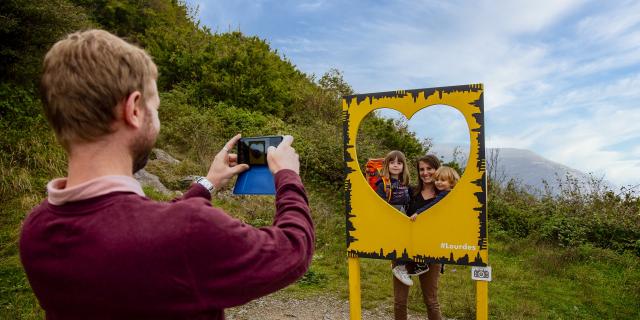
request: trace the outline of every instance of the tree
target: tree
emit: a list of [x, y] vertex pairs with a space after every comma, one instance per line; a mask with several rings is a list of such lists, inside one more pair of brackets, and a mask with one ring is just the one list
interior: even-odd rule
[[335, 100], [340, 100], [343, 96], [352, 95], [354, 92], [351, 86], [345, 81], [343, 77], [343, 73], [339, 70], [335, 68], [331, 68], [322, 76], [318, 82], [318, 85], [324, 90], [330, 93]]

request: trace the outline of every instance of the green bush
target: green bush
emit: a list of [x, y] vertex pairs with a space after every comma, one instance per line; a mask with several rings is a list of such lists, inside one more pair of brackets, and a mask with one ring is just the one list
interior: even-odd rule
[[[243, 135], [290, 134], [295, 137], [294, 147], [300, 155], [302, 176], [308, 191], [317, 233], [315, 263], [298, 285], [307, 288], [329, 288], [331, 292], [346, 292], [339, 284], [347, 274], [344, 251], [344, 229], [342, 124], [340, 96], [354, 94], [337, 69], [330, 70], [318, 80], [297, 70], [293, 64], [271, 49], [266, 41], [237, 32], [219, 34], [202, 27], [184, 1], [164, 0], [143, 1], [121, 0], [9, 0], [0, 2], [0, 35], [4, 41], [0, 53], [0, 205], [0, 278], [3, 282], [0, 298], [0, 318], [40, 318], [44, 317], [29, 287], [18, 258], [18, 240], [20, 225], [28, 211], [45, 198], [45, 184], [52, 178], [66, 175], [66, 156], [43, 118], [36, 88], [44, 52], [58, 39], [69, 32], [93, 26], [102, 27], [141, 45], [152, 55], [159, 68], [160, 114], [162, 125], [158, 145], [183, 162], [171, 166], [152, 159], [147, 167], [172, 189], [182, 189], [181, 178], [190, 174], [205, 174], [214, 155], [228, 139], [240, 131]], [[603, 248], [640, 255], [640, 200], [636, 189], [608, 190], [595, 180], [588, 189], [578, 186], [573, 179], [561, 182], [563, 192], [557, 196], [536, 197], [513, 181], [504, 186], [489, 183], [489, 230], [503, 238], [523, 238], [522, 253], [512, 251], [501, 253], [500, 242], [494, 242], [494, 263], [508, 281], [497, 282], [509, 286], [497, 289], [508, 299], [499, 303], [498, 318], [509, 318], [516, 314], [538, 315], [539, 310], [549, 310], [558, 318], [571, 312], [554, 313], [557, 299], [548, 299], [549, 290], [540, 290], [541, 297], [529, 296], [523, 306], [535, 305], [528, 313], [513, 312], [514, 299], [522, 288], [536, 288], [522, 277], [533, 266], [554, 271], [571, 269], [566, 260], [591, 263], [587, 271], [575, 273], [577, 279], [594, 282], [583, 276], [604, 272], [600, 261], [620, 263], [607, 279], [593, 289], [617, 284], [610, 301], [605, 294], [599, 296], [607, 305], [598, 306], [594, 317], [607, 318], [605, 312], [638, 300], [637, 258], [628, 253], [617, 255]], [[383, 119], [372, 114], [362, 122], [357, 139], [360, 165], [370, 157], [380, 157], [394, 149], [403, 150], [410, 160], [427, 153], [429, 140], [420, 141], [407, 127], [405, 122]], [[273, 200], [262, 197], [232, 197], [223, 191], [212, 201], [242, 220], [257, 226], [270, 225], [273, 213]], [[370, 277], [375, 293], [369, 305], [377, 305], [389, 297], [389, 263], [364, 261], [365, 268], [378, 264], [378, 275]], [[448, 282], [442, 287], [446, 304], [468, 316], [473, 313], [472, 304], [455, 304], [470, 291]], [[576, 290], [573, 279], [563, 287], [557, 277], [560, 272], [552, 272], [551, 285], [567, 288], [581, 297], [566, 305], [591, 305], [592, 289]], [[468, 275], [454, 269], [442, 280], [457, 279], [468, 284]], [[540, 246], [547, 254], [532, 253], [530, 243], [546, 243]], [[559, 250], [545, 248], [548, 243], [579, 247]], [[161, 200], [167, 198], [147, 188], [148, 194]], [[637, 310], [628, 307], [628, 318], [637, 318]], [[532, 259], [520, 267], [521, 257]], [[508, 241], [508, 246], [519, 241]]]
[[546, 239], [550, 240], [562, 246], [576, 246], [586, 242], [586, 229], [584, 225], [582, 225], [578, 219], [559, 214], [551, 216], [548, 219], [540, 228], [541, 235]]
[[291, 126], [291, 134], [295, 136], [294, 146], [300, 157], [302, 179], [314, 181], [320, 183], [328, 183], [333, 186], [336, 190], [340, 190], [344, 178], [343, 169], [342, 142], [341, 135], [337, 134], [337, 128], [333, 125], [321, 121], [317, 121], [311, 126], [307, 126], [299, 124]]
[[0, 2], [0, 12], [2, 12], [2, 19], [0, 19], [0, 36], [2, 43], [0, 50], [0, 83], [10, 81], [18, 85], [32, 85], [37, 82], [43, 57], [49, 47], [64, 35], [72, 31], [92, 26], [83, 8], [75, 6], [66, 0], [52, 0], [48, 1], [32, 0], [5, 0]]
[[491, 223], [490, 227], [505, 231], [515, 237], [526, 237], [529, 235], [531, 227], [529, 224], [529, 219], [524, 211], [519, 208], [512, 206], [500, 199], [495, 199], [488, 202], [488, 207], [489, 219]]
[[532, 195], [516, 182], [511, 181], [504, 186], [494, 184], [490, 190], [488, 207], [491, 226], [496, 227], [513, 237], [534, 236], [546, 241], [562, 246], [572, 246], [587, 244], [620, 252], [628, 251], [640, 256], [639, 244], [640, 234], [640, 209], [637, 190], [633, 188], [623, 188], [617, 193], [604, 186], [599, 180], [591, 180], [587, 186], [573, 178], [569, 177], [557, 183], [560, 189], [559, 194], [548, 194], [537, 197]]
[[[382, 155], [377, 157], [384, 157], [386, 153], [392, 150], [401, 150], [408, 159], [415, 159], [424, 155], [428, 150], [426, 142], [421, 141], [417, 138], [415, 133], [409, 130], [407, 122], [398, 120], [382, 118], [371, 113], [362, 120], [358, 133], [358, 146], [361, 147], [361, 140], [366, 141], [371, 144], [376, 144], [382, 147], [386, 150]], [[358, 159], [361, 161], [366, 161], [366, 159]]]

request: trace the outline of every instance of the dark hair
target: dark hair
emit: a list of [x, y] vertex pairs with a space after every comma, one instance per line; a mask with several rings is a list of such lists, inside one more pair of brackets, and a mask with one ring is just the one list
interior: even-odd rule
[[416, 163], [416, 167], [418, 174], [418, 184], [415, 190], [414, 191], [414, 196], [418, 195], [422, 190], [424, 186], [423, 183], [422, 179], [420, 177], [420, 169], [419, 167], [421, 162], [428, 164], [433, 168], [437, 170], [441, 165], [441, 162], [435, 155], [429, 154], [417, 159]]

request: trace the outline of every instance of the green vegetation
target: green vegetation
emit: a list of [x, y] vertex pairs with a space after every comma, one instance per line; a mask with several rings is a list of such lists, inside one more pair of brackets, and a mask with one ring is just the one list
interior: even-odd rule
[[493, 222], [492, 227], [497, 233], [519, 238], [530, 237], [546, 241], [564, 247], [574, 247], [582, 245], [589, 245], [613, 250], [620, 253], [628, 252], [640, 256], [640, 199], [637, 189], [625, 187], [618, 192], [611, 190], [603, 184], [601, 180], [593, 179], [585, 186], [572, 177], [566, 177], [558, 182], [560, 192], [556, 195], [549, 192], [542, 196], [531, 195], [523, 188], [513, 181], [507, 183], [505, 187], [492, 186], [489, 191], [490, 200], [488, 207]]
[[[44, 187], [51, 178], [65, 175], [66, 157], [41, 114], [37, 86], [43, 54], [56, 40], [75, 30], [90, 27], [104, 28], [146, 47], [159, 66], [162, 128], [157, 145], [183, 161], [175, 166], [152, 160], [147, 169], [160, 177], [165, 185], [174, 190], [184, 189], [181, 178], [188, 175], [205, 173], [215, 152], [231, 135], [292, 134], [296, 139], [293, 145], [300, 154], [302, 176], [308, 191], [317, 232], [316, 254], [310, 270], [298, 283], [286, 289], [285, 294], [299, 296], [331, 293], [347, 299], [347, 274], [344, 241], [345, 221], [342, 185], [343, 177], [340, 96], [353, 93], [338, 70], [330, 70], [320, 78], [302, 73], [259, 38], [244, 36], [241, 32], [217, 33], [199, 25], [194, 13], [182, 1], [168, 0], [133, 1], [119, 0], [80, 0], [26, 1], [9, 0], [0, 2], [0, 38], [5, 39], [0, 50], [0, 279], [0, 319], [39, 319], [44, 317], [30, 288], [19, 261], [18, 244], [20, 225], [27, 213], [45, 197]], [[494, 269], [494, 281], [490, 286], [490, 317], [500, 319], [598, 319], [602, 318], [635, 319], [640, 317], [640, 293], [637, 284], [640, 280], [640, 200], [634, 190], [623, 190], [618, 193], [598, 187], [586, 192], [571, 183], [563, 182], [565, 188], [560, 196], [533, 197], [513, 183], [502, 187], [492, 183], [489, 195], [491, 265]], [[417, 139], [402, 122], [387, 120], [371, 115], [363, 123], [357, 136], [361, 163], [368, 157], [380, 157], [392, 149], [403, 150], [411, 160], [427, 151], [430, 143]], [[442, 277], [440, 293], [444, 316], [460, 319], [474, 319], [475, 295], [468, 268], [450, 266]], [[391, 275], [388, 261], [363, 260], [363, 305], [369, 308], [384, 305], [391, 311]], [[222, 191], [213, 202], [254, 226], [270, 225], [272, 217], [272, 199], [265, 197], [234, 197]], [[411, 290], [411, 308], [423, 312], [419, 291]], [[147, 195], [159, 199], [167, 198], [147, 188]]]

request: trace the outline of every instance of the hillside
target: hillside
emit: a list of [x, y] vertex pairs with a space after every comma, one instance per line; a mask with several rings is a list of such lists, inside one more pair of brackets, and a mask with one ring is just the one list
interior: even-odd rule
[[[573, 168], [567, 166], [547, 159], [529, 150], [513, 148], [487, 148], [486, 152], [488, 168], [494, 172], [496, 176], [495, 179], [504, 185], [509, 181], [513, 180], [530, 189], [532, 193], [542, 194], [548, 191], [552, 194], [556, 195], [560, 193], [561, 189], [559, 183], [566, 182], [567, 177], [574, 179], [587, 188], [597, 178]], [[435, 145], [430, 151], [437, 155], [446, 162], [453, 161], [453, 156], [456, 146], [450, 145]], [[468, 151], [463, 148], [458, 148], [457, 162], [462, 166], [466, 165]], [[612, 184], [606, 181], [602, 181], [603, 186], [614, 188]]]
[[[498, 175], [504, 174], [505, 180], [514, 179], [521, 182], [524, 186], [529, 186], [534, 190], [544, 192], [546, 186], [553, 194], [557, 194], [561, 191], [557, 182], [565, 180], [566, 175], [576, 179], [581, 183], [587, 185], [590, 181], [590, 176], [587, 174], [559, 163], [547, 159], [529, 150], [512, 148], [497, 148], [495, 149], [489, 149], [487, 153], [497, 152], [496, 171]], [[487, 165], [493, 165], [493, 162]]]
[[[146, 168], [172, 191], [184, 190], [183, 177], [205, 173], [215, 152], [232, 136], [239, 132], [246, 136], [273, 134], [292, 134], [301, 160], [301, 175], [308, 193], [317, 235], [316, 252], [310, 269], [305, 276], [277, 297], [285, 300], [328, 295], [341, 307], [347, 297], [346, 278], [342, 133], [340, 97], [354, 92], [338, 70], [332, 69], [321, 75], [306, 75], [261, 38], [245, 36], [242, 32], [216, 33], [203, 26], [194, 18], [196, 14], [181, 1], [86, 0], [0, 1], [0, 37], [4, 40], [0, 47], [0, 319], [40, 319], [44, 317], [20, 264], [18, 242], [21, 223], [31, 209], [46, 197], [44, 185], [51, 179], [66, 175], [66, 156], [43, 117], [37, 88], [43, 55], [56, 40], [73, 31], [93, 27], [104, 28], [144, 47], [153, 57], [159, 68], [160, 116], [163, 125], [156, 145], [181, 161], [173, 164], [152, 159]], [[565, 184], [558, 196], [534, 197], [517, 183], [503, 185], [489, 183], [489, 206], [491, 263], [497, 270], [491, 293], [490, 317], [502, 319], [527, 318], [637, 319], [640, 315], [640, 291], [637, 284], [640, 279], [640, 201], [636, 190], [577, 192]], [[358, 146], [363, 155], [381, 155], [393, 149], [403, 149], [411, 160], [428, 151], [426, 145], [399, 123], [371, 115], [361, 126], [358, 135]], [[451, 267], [443, 278], [440, 294], [445, 316], [458, 319], [474, 319], [473, 283], [469, 280], [468, 269]], [[389, 314], [392, 293], [388, 261], [362, 260], [364, 308]], [[252, 226], [271, 225], [273, 198], [257, 196], [234, 197], [227, 190], [217, 194], [212, 203]], [[414, 313], [425, 314], [417, 290], [411, 292], [410, 307]], [[145, 187], [146, 195], [157, 200], [168, 200], [167, 196]], [[522, 276], [533, 271], [537, 278]]]

